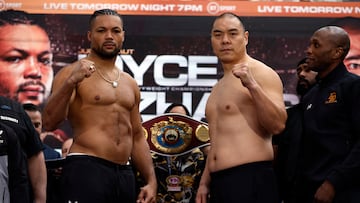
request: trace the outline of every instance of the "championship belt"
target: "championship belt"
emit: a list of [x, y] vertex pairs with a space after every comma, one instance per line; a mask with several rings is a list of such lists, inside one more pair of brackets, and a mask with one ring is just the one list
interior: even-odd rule
[[209, 132], [207, 123], [202, 122], [185, 115], [174, 113], [168, 113], [156, 117], [143, 123], [143, 129], [148, 143], [150, 147], [150, 150], [157, 154], [165, 156], [178, 156], [189, 152], [196, 148], [200, 148], [211, 144], [210, 143]]
[[186, 203], [195, 201], [196, 191], [198, 187], [203, 169], [205, 168], [206, 154], [201, 150], [210, 145], [209, 133], [207, 124], [182, 114], [168, 113], [156, 117], [143, 123], [143, 130], [150, 148], [158, 183], [157, 196], [157, 202], [169, 203], [176, 202], [181, 202]]

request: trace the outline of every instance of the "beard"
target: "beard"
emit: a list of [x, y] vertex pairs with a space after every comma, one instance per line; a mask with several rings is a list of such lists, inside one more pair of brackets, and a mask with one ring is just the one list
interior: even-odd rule
[[93, 46], [92, 51], [94, 51], [100, 58], [107, 59], [112, 59], [118, 55], [120, 51], [120, 47], [119, 49], [118, 47], [111, 52], [107, 52], [100, 48], [94, 48]]
[[297, 83], [296, 90], [297, 94], [301, 96], [301, 97], [305, 95], [314, 85], [311, 85], [308, 81], [303, 79], [299, 79]]
[[297, 94], [301, 96], [301, 97], [305, 95], [307, 93], [308, 89], [308, 87], [304, 85], [298, 83], [296, 87], [296, 90]]

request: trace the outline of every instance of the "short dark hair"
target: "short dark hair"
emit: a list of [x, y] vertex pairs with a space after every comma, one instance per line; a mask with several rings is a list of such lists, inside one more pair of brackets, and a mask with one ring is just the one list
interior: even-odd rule
[[6, 10], [0, 11], [0, 26], [11, 25], [17, 25], [21, 24], [32, 25], [38, 25], [38, 23], [33, 19], [31, 17], [27, 12], [19, 10], [7, 9], [9, 10]]
[[244, 31], [246, 30], [245, 26], [242, 21], [242, 20], [239, 16], [234, 13], [230, 12], [225, 12], [221, 14], [214, 19], [217, 20], [224, 17], [229, 17], [227, 16], [233, 17], [237, 19], [238, 19], [244, 30]]
[[90, 16], [89, 23], [90, 29], [92, 25], [92, 24], [94, 20], [97, 16], [110, 15], [119, 17], [122, 22], [123, 22], [122, 16], [114, 10], [110, 9], [100, 9], [102, 10], [98, 10], [94, 11], [92, 15]]
[[175, 107], [179, 106], [183, 107], [185, 111], [187, 116], [191, 116], [190, 112], [189, 111], [186, 106], [180, 103], [173, 103], [167, 107], [164, 113], [170, 113], [171, 110]]

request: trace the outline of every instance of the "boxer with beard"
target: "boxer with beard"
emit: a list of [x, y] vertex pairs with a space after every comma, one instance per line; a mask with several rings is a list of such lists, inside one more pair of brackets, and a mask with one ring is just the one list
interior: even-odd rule
[[[43, 112], [43, 125], [47, 131], [55, 130], [64, 120], [68, 119], [73, 129], [73, 143], [65, 161], [62, 171], [59, 202], [114, 203], [131, 203], [138, 202], [151, 203], [155, 202], [157, 184], [149, 147], [143, 131], [139, 109], [140, 99], [140, 91], [135, 79], [115, 66], [115, 62], [125, 38], [125, 34], [122, 17], [114, 10], [104, 9], [95, 11], [90, 18], [89, 24], [88, 39], [91, 43], [91, 51], [87, 57], [65, 67], [58, 72], [54, 80], [52, 92]], [[135, 184], [135, 178], [132, 167], [136, 168], [144, 178], [145, 183], [136, 199]]]

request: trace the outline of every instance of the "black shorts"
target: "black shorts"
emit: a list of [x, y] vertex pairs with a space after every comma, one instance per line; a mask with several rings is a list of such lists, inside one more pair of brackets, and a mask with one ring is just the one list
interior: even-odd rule
[[211, 173], [210, 194], [210, 203], [237, 203], [241, 202], [246, 203], [278, 203], [278, 194], [276, 180], [271, 161], [264, 161], [262, 162], [257, 162], [245, 164], [223, 170]]
[[60, 182], [61, 196], [60, 194], [61, 203], [106, 203], [133, 203], [136, 201], [135, 188], [135, 177], [131, 165], [120, 165], [97, 157], [84, 155], [71, 155], [66, 158], [62, 171]]

